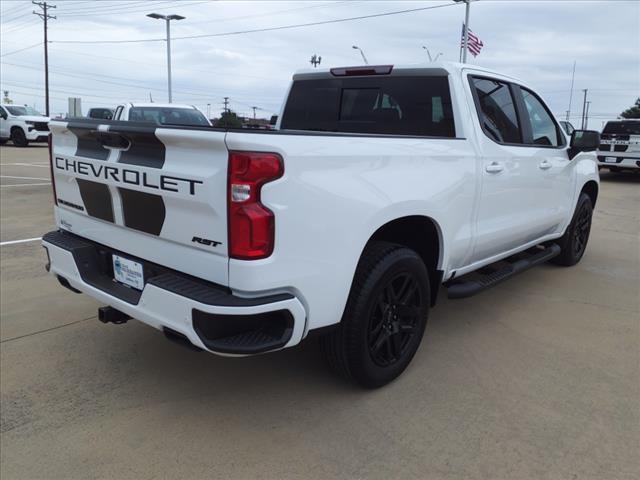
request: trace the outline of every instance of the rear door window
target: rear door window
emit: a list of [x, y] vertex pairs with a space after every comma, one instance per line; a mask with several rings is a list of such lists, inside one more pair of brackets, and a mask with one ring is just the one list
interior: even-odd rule
[[487, 136], [499, 143], [508, 143], [513, 144], [522, 143], [522, 135], [515, 104], [509, 84], [496, 80], [491, 79], [471, 77], [471, 82], [479, 111], [480, 122], [483, 130]]
[[409, 76], [394, 76], [384, 77], [371, 77], [295, 80], [288, 98], [281, 125], [281, 129], [373, 134], [389, 134], [414, 136], [455, 137], [455, 129], [448, 80], [446, 76], [429, 77]]

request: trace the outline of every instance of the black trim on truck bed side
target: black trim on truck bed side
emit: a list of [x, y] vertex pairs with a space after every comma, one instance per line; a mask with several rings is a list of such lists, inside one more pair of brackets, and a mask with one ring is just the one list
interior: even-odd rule
[[143, 264], [145, 284], [150, 284], [162, 289], [207, 305], [235, 307], [249, 307], [277, 302], [294, 298], [291, 294], [286, 293], [276, 294], [258, 298], [245, 298], [234, 296], [229, 289], [223, 286], [179, 272], [77, 236], [68, 232], [60, 230], [46, 233], [42, 240], [72, 253], [80, 275], [84, 282], [108, 294], [116, 297], [130, 304], [137, 305], [140, 299], [142, 292], [116, 282], [113, 277], [111, 254], [117, 254]]

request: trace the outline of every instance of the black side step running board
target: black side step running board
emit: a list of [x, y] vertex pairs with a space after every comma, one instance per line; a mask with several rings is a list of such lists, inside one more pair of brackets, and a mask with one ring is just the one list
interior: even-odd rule
[[487, 274], [482, 275], [477, 272], [473, 273], [475, 278], [465, 281], [461, 281], [454, 283], [448, 287], [448, 298], [453, 299], [457, 299], [469, 297], [498, 284], [521, 272], [525, 271], [534, 266], [548, 261], [559, 254], [561, 250], [559, 245], [555, 244], [551, 244], [545, 248], [541, 249], [527, 257], [516, 261], [497, 270]]

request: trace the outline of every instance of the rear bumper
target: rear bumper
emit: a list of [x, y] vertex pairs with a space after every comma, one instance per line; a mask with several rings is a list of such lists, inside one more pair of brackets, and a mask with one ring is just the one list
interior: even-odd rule
[[[605, 154], [605, 152], [598, 152], [598, 165], [601, 167], [613, 167], [635, 169], [640, 169], [640, 156], [634, 157], [628, 157], [622, 156], [617, 152], [613, 152]], [[607, 158], [615, 158], [615, 162], [608, 162], [604, 160]]]
[[281, 349], [298, 344], [302, 338], [305, 327], [306, 313], [300, 301], [291, 294], [286, 293], [257, 298], [243, 298], [235, 296], [227, 289], [138, 259], [144, 265], [145, 279], [144, 289], [140, 291], [128, 287], [114, 281], [111, 269], [111, 253], [128, 255], [63, 231], [53, 231], [43, 236], [43, 244], [49, 257], [48, 270], [58, 278], [64, 286], [70, 287], [166, 333], [171, 331], [181, 333], [196, 347], [215, 353], [229, 355], [247, 355]]

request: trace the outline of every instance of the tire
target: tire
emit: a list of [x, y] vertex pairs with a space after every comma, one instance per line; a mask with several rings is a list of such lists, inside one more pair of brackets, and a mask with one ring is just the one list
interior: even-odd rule
[[27, 147], [29, 143], [24, 132], [21, 128], [14, 128], [11, 132], [11, 139], [13, 143], [16, 147]]
[[590, 197], [585, 193], [581, 193], [572, 219], [564, 234], [557, 243], [561, 248], [561, 253], [551, 260], [553, 263], [564, 266], [572, 266], [578, 263], [581, 259], [586, 249], [591, 227], [593, 208]]
[[384, 242], [371, 242], [365, 249], [358, 265], [343, 317], [337, 329], [321, 338], [322, 349], [331, 369], [347, 379], [367, 388], [376, 388], [385, 385], [400, 375], [410, 363], [420, 344], [427, 322], [430, 300], [429, 275], [424, 263], [414, 251], [396, 244]]

